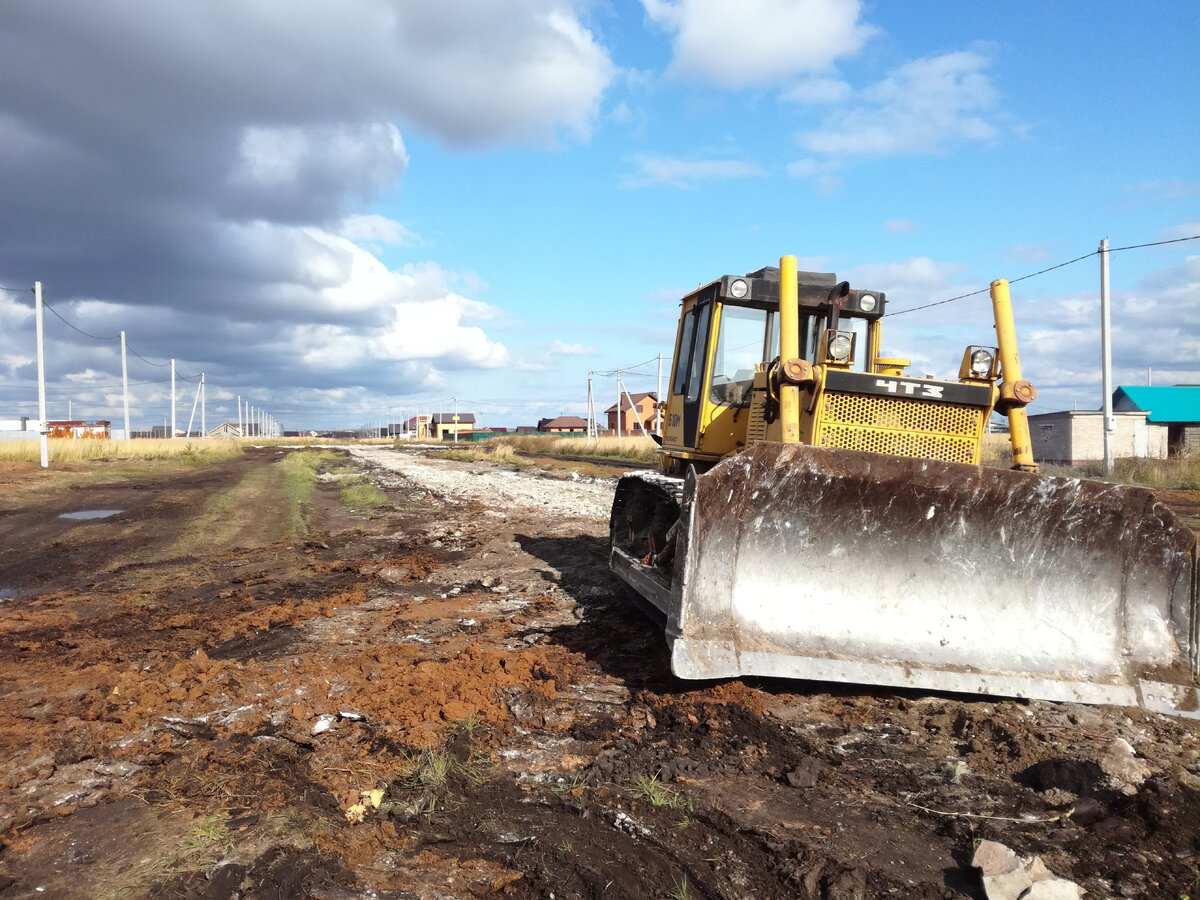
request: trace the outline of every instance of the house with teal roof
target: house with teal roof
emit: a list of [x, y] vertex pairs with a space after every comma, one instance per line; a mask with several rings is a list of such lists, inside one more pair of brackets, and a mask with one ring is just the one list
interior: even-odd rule
[[1150, 386], [1119, 386], [1113, 396], [1113, 409], [1117, 412], [1145, 412], [1149, 423], [1166, 427], [1169, 452], [1173, 455], [1181, 453], [1200, 453], [1200, 385]]

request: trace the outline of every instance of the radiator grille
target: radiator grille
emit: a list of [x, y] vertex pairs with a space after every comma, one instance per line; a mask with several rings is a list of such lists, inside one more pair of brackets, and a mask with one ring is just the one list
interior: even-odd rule
[[984, 409], [968, 406], [937, 403], [915, 399], [903, 399], [853, 394], [825, 393], [823, 403], [824, 412], [815, 443], [821, 446], [965, 463], [974, 463]]

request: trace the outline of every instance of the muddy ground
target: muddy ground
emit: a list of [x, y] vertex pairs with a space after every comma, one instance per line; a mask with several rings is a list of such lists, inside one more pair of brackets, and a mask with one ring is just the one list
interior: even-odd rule
[[[0, 897], [353, 897], [982, 898], [970, 857], [979, 839], [997, 839], [1101, 897], [1196, 898], [1200, 841], [1200, 746], [1195, 725], [1132, 711], [771, 682], [682, 683], [670, 677], [662, 637], [630, 607], [606, 570], [606, 512], [613, 481], [561, 470], [542, 474], [368, 449], [326, 459], [310, 499], [285, 478], [282, 450], [256, 450], [233, 462], [191, 467], [161, 464], [49, 473], [11, 465], [0, 477]], [[370, 511], [347, 506], [342, 491], [358, 472], [383, 488], [390, 505]], [[59, 513], [102, 508], [123, 510], [108, 519], [74, 522]]]

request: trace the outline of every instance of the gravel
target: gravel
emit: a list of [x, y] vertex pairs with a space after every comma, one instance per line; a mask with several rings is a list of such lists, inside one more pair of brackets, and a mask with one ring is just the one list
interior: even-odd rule
[[560, 515], [606, 521], [609, 517], [616, 480], [559, 480], [534, 472], [506, 470], [491, 465], [425, 458], [409, 452], [380, 447], [348, 447], [351, 454], [387, 472], [395, 473], [425, 489], [449, 499], [469, 499], [503, 510], [514, 506], [526, 510], [543, 510]]

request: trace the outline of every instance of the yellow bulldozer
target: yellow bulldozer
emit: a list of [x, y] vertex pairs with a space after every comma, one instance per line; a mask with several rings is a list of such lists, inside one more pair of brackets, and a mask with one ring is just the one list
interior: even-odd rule
[[[779, 266], [714, 280], [683, 298], [668, 394], [662, 401], [661, 472], [630, 473], [619, 480], [611, 517], [611, 568], [633, 590], [645, 610], [665, 625], [674, 675], [687, 679], [765, 676], [1124, 706], [1199, 717], [1200, 621], [1196, 535], [1147, 489], [1037, 473], [1025, 409], [1037, 392], [1021, 375], [1008, 282], [991, 283], [996, 341], [967, 347], [955, 381], [909, 375], [907, 360], [880, 356], [886, 295], [819, 273], [799, 273], [790, 255]], [[980, 465], [983, 436], [994, 411], [1009, 418], [1012, 468]]]

